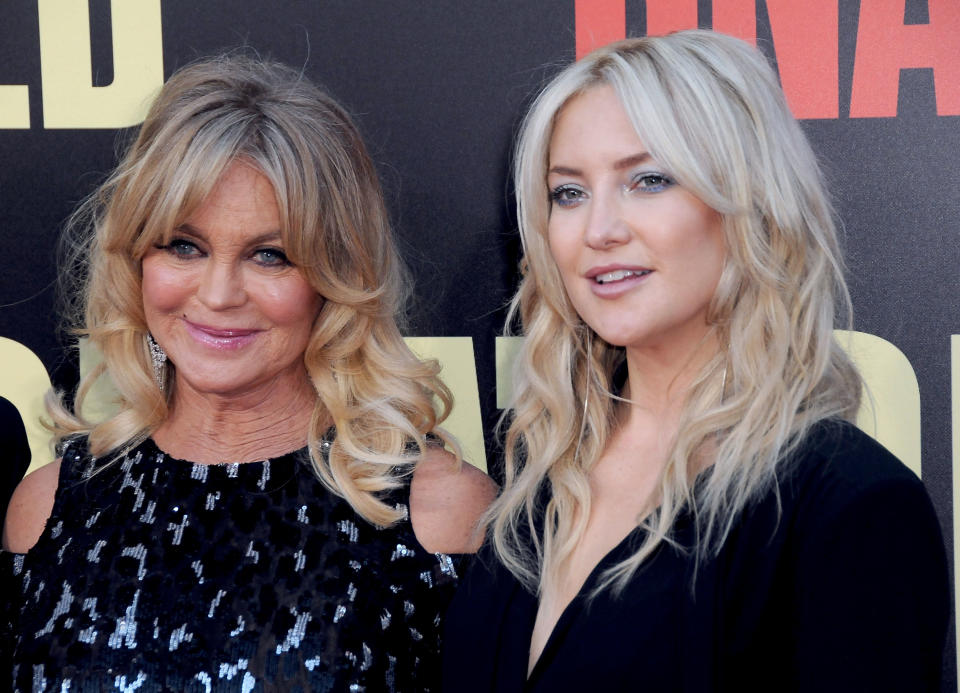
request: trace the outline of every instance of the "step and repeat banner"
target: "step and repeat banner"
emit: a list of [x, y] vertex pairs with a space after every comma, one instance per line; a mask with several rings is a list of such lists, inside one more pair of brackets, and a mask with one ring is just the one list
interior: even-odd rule
[[[354, 114], [377, 164], [400, 245], [417, 283], [408, 333], [414, 350], [442, 359], [445, 377], [458, 398], [453, 427], [472, 462], [497, 472], [497, 445], [491, 433], [510, 389], [509, 368], [516, 343], [501, 337], [504, 307], [516, 285], [519, 251], [508, 172], [512, 140], [526, 106], [546, 78], [593, 47], [616, 39], [700, 26], [732, 34], [754, 43], [775, 62], [792, 110], [812, 139], [840, 215], [857, 331], [839, 336], [866, 373], [872, 396], [859, 421], [922, 476], [936, 507], [951, 557], [960, 527], [954, 508], [960, 481], [960, 300], [960, 0], [571, 0], [481, 1], [289, 0], [268, 3], [240, 0], [180, 3], [158, 0], [41, 0], [0, 3], [0, 374], [0, 397], [14, 404], [25, 426], [33, 468], [52, 459], [39, 418], [47, 386], [71, 388], [94, 355], [70, 351], [57, 314], [57, 241], [67, 215], [107, 176], [153, 95], [171, 71], [199, 57], [237, 48], [300, 67]], [[944, 666], [945, 690], [958, 690], [953, 636]]]

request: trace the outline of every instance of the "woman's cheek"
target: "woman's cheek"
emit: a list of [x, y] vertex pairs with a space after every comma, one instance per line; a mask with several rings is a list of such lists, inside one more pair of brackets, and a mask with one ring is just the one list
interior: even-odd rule
[[261, 310], [273, 323], [287, 325], [302, 323], [310, 328], [322, 304], [322, 299], [300, 274], [293, 274], [280, 280], [257, 282], [248, 282], [247, 295], [253, 294], [258, 300]]
[[142, 290], [145, 309], [160, 312], [165, 312], [179, 308], [189, 296], [192, 290], [192, 282], [188, 273], [164, 266], [162, 262], [145, 260], [143, 267], [143, 279]]

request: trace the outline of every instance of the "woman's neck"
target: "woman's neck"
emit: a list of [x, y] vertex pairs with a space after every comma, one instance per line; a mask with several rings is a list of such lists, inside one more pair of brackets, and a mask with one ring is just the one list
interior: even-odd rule
[[623, 395], [630, 403], [630, 408], [642, 410], [652, 417], [669, 421], [678, 421], [689, 394], [690, 388], [701, 369], [717, 352], [719, 347], [715, 331], [711, 330], [694, 342], [678, 346], [643, 348], [626, 348], [626, 355], [628, 376]]
[[174, 457], [204, 463], [259, 461], [304, 447], [317, 398], [310, 382], [304, 377], [303, 382], [292, 386], [287, 381], [279, 380], [239, 396], [224, 396], [198, 392], [180, 379], [177, 384], [168, 419], [153, 433], [154, 440], [161, 449]]

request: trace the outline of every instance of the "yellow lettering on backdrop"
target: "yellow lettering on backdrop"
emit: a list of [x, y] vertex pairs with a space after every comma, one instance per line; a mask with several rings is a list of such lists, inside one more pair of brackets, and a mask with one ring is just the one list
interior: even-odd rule
[[28, 92], [28, 85], [0, 85], [0, 129], [28, 129], [30, 125], [30, 118]]
[[513, 395], [513, 385], [514, 369], [522, 342], [522, 337], [497, 337], [495, 341], [495, 355], [496, 385], [497, 389], [496, 396], [497, 407], [501, 409], [509, 408]]
[[[859, 332], [835, 330], [837, 340], [855, 362], [865, 382], [865, 390], [856, 425], [883, 444], [919, 476], [921, 472], [921, 447], [919, 387], [912, 367], [903, 353], [892, 344], [874, 335]], [[518, 353], [522, 337], [497, 337], [495, 351], [497, 375], [497, 407], [504, 408], [508, 406], [512, 397], [512, 382], [513, 364]]]
[[921, 476], [921, 420], [919, 387], [914, 370], [905, 355], [895, 346], [882, 338], [863, 332], [836, 330], [835, 334], [839, 343], [852, 359], [863, 377], [865, 388], [856, 424], [864, 431], [876, 439], [908, 466], [916, 475]]
[[51, 384], [47, 371], [38, 357], [27, 347], [12, 339], [0, 337], [0, 395], [16, 406], [22, 418], [26, 431], [31, 454], [29, 472], [53, 460], [53, 453], [50, 445], [51, 433], [41, 425], [40, 419], [45, 413], [43, 399]]
[[49, 128], [117, 128], [133, 126], [143, 122], [151, 98], [163, 83], [162, 37], [160, 0], [111, 0], [113, 66], [114, 80], [109, 86], [97, 87], [92, 86], [92, 69], [89, 8], [87, 0], [38, 0], [44, 127]]
[[475, 358], [472, 337], [408, 337], [404, 340], [414, 353], [421, 358], [436, 358], [442, 367], [441, 376], [454, 395], [454, 406], [444, 426], [460, 443], [464, 459], [482, 470], [487, 469]]

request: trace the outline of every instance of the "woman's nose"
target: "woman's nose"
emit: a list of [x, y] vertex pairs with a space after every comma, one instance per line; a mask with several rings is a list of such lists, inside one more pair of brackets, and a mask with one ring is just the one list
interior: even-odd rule
[[606, 196], [596, 196], [590, 203], [585, 234], [585, 243], [590, 247], [596, 249], [603, 249], [626, 243], [630, 237], [630, 229], [623, 215], [621, 206], [617, 201]]
[[207, 262], [202, 275], [197, 293], [198, 298], [204, 305], [213, 310], [223, 310], [241, 305], [247, 300], [241, 268], [237, 267], [233, 262], [220, 262], [210, 258]]

